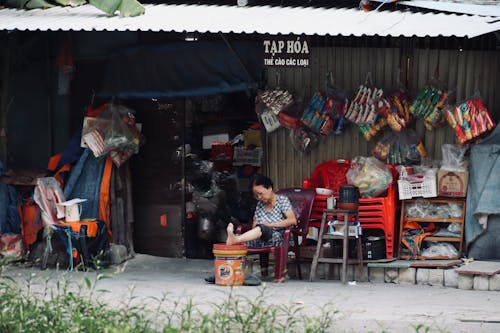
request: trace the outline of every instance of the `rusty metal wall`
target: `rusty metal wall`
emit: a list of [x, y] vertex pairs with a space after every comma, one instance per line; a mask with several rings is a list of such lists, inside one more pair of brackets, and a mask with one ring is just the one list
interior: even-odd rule
[[[462, 100], [474, 92], [475, 81], [487, 107], [497, 120], [500, 115], [500, 96], [498, 75], [500, 67], [500, 52], [490, 51], [470, 51], [427, 49], [415, 49], [403, 52], [400, 48], [326, 47], [313, 47], [311, 51], [310, 68], [268, 68], [268, 88], [279, 86], [289, 90], [298, 98], [307, 102], [314, 92], [325, 87], [328, 72], [332, 72], [337, 85], [344, 88], [351, 97], [360, 84], [365, 82], [367, 73], [371, 72], [372, 80], [375, 85], [386, 90], [394, 88], [402, 77], [413, 94], [426, 84], [434, 74], [439, 60], [438, 72], [440, 79], [448, 83], [449, 89], [456, 92], [457, 100]], [[301, 186], [302, 179], [310, 176], [316, 165], [327, 160], [343, 158], [350, 159], [356, 156], [369, 156], [372, 147], [377, 142], [377, 138], [368, 143], [360, 134], [356, 126], [352, 125], [342, 134], [321, 137], [318, 147], [306, 155], [293, 150], [290, 139], [290, 130], [281, 128], [266, 136], [267, 162], [265, 172], [274, 180], [276, 188]], [[454, 132], [446, 125], [431, 132], [425, 131], [422, 122], [417, 122], [417, 132], [424, 143], [430, 158], [441, 159], [441, 144], [454, 142]]]

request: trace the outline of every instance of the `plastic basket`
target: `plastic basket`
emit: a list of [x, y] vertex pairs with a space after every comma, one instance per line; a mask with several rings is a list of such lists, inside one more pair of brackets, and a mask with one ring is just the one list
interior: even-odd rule
[[436, 177], [426, 176], [420, 181], [398, 180], [398, 187], [399, 199], [402, 200], [410, 199], [414, 197], [423, 197], [425, 198], [436, 197], [437, 195]]

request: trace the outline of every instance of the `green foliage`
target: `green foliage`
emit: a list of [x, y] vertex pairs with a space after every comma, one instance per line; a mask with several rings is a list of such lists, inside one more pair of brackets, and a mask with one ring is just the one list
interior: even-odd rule
[[[78, 287], [60, 274], [56, 281], [48, 278], [42, 288], [36, 288], [31, 276], [23, 287], [2, 274], [2, 263], [0, 263], [0, 332], [23, 332], [27, 333], [50, 332], [106, 332], [113, 333], [130, 332], [145, 333], [162, 332], [166, 333], [189, 332], [270, 332], [328, 332], [332, 322], [331, 314], [337, 312], [326, 306], [325, 311], [329, 310], [329, 315], [322, 313], [317, 317], [307, 317], [302, 314], [302, 307], [298, 305], [272, 305], [265, 302], [265, 286], [258, 297], [254, 299], [229, 294], [222, 302], [203, 307], [204, 311], [191, 300], [172, 300], [167, 293], [141, 301], [132, 287], [128, 296], [120, 295], [121, 305], [112, 307], [101, 300], [100, 294], [107, 291], [96, 289], [97, 281], [110, 276], [101, 274], [96, 275], [93, 281], [86, 276]], [[36, 293], [35, 289], [44, 291]]]
[[[232, 288], [227, 297], [220, 302], [199, 306], [193, 303], [192, 299], [184, 300], [172, 300], [165, 291], [161, 296], [142, 300], [134, 294], [134, 288], [130, 287], [130, 295], [116, 295], [120, 304], [112, 307], [98, 296], [108, 291], [96, 289], [97, 281], [113, 277], [106, 274], [97, 274], [92, 280], [85, 276], [81, 285], [76, 285], [62, 274], [55, 278], [47, 278], [42, 288], [34, 288], [35, 284], [32, 280], [34, 273], [27, 279], [25, 287], [2, 273], [5, 263], [0, 259], [0, 332], [48, 333], [85, 332], [130, 333], [171, 333], [190, 332], [209, 333], [214, 332], [233, 333], [285, 333], [300, 332], [311, 333], [334, 332], [334, 321], [339, 318], [339, 312], [330, 304], [322, 305], [315, 316], [304, 314], [303, 306], [296, 304], [275, 305], [266, 302], [266, 286], [262, 287], [258, 296], [254, 298], [233, 295]], [[415, 332], [429, 332], [431, 328], [425, 325], [410, 325]], [[36, 293], [35, 289], [44, 291]]]
[[6, 0], [6, 6], [9, 7], [23, 9], [45, 9], [57, 6], [70, 6], [75, 7], [89, 3], [93, 6], [101, 10], [111, 16], [115, 15], [118, 10], [119, 15], [123, 17], [134, 16], [138, 16], [144, 14], [145, 10], [144, 6], [136, 0]]

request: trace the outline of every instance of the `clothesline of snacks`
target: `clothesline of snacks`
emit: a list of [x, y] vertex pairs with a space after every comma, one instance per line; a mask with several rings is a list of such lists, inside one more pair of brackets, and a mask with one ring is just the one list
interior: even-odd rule
[[[351, 101], [342, 89], [334, 85], [327, 86], [323, 91], [315, 92], [307, 104], [296, 101], [289, 91], [278, 88], [259, 92], [256, 101], [256, 111], [267, 132], [272, 132], [282, 126], [291, 130], [290, 137], [293, 147], [300, 152], [308, 152], [316, 146], [322, 136], [341, 135], [350, 122], [357, 125], [362, 136], [368, 141], [382, 133], [406, 133], [416, 119], [421, 119], [427, 130], [431, 131], [447, 121], [455, 133], [459, 144], [472, 142], [494, 129], [495, 123], [481, 99], [476, 95], [461, 103], [455, 104], [450, 103], [450, 93], [445, 84], [436, 80], [431, 81], [417, 93], [413, 101], [405, 88], [401, 86], [387, 94], [381, 89], [372, 84], [368, 74], [366, 82], [359, 86]], [[374, 156], [387, 163], [405, 163], [417, 160], [426, 156], [425, 149], [413, 131], [401, 137], [384, 135], [373, 151]]]

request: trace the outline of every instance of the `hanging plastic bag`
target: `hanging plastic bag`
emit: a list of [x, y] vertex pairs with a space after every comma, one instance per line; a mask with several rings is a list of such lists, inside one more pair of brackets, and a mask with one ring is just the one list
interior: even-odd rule
[[408, 95], [405, 89], [402, 87], [397, 89], [392, 92], [387, 96], [378, 100], [376, 107], [378, 113], [387, 120], [387, 124], [393, 131], [397, 132], [401, 132], [410, 123], [411, 119], [411, 115], [409, 112], [409, 100]]
[[259, 101], [265, 105], [265, 108], [271, 110], [276, 116], [283, 110], [288, 107], [292, 104], [294, 100], [292, 94], [286, 90], [283, 90], [279, 88], [275, 88], [277, 89], [262, 91], [258, 93], [258, 97]]
[[378, 114], [376, 110], [376, 106], [383, 95], [383, 90], [373, 86], [371, 79], [371, 73], [369, 72], [366, 77], [365, 84], [360, 85], [354, 99], [351, 102], [345, 116], [348, 120], [359, 125], [372, 125], [376, 122]]
[[494, 129], [495, 125], [488, 111], [481, 100], [478, 92], [471, 98], [467, 99], [467, 100], [452, 107], [448, 107], [444, 110], [446, 119], [448, 123], [453, 129], [457, 138], [457, 141], [461, 144], [471, 141]]
[[357, 157], [352, 160], [351, 167], [346, 174], [347, 182], [358, 187], [361, 195], [366, 198], [377, 197], [386, 191], [393, 179], [392, 174], [388, 167], [374, 157]]
[[441, 124], [443, 119], [442, 115], [442, 111], [448, 103], [449, 93], [444, 83], [437, 80], [432, 80], [431, 83], [421, 90], [410, 107], [409, 110], [410, 113], [423, 119], [426, 128], [430, 131]]
[[467, 171], [466, 165], [467, 161], [465, 156], [468, 149], [467, 145], [463, 147], [462, 146], [450, 144], [442, 144], [442, 154], [443, 158], [441, 166], [441, 169], [444, 170], [462, 172]]
[[311, 99], [303, 113], [301, 118], [301, 122], [315, 133], [320, 134], [325, 122], [330, 118], [325, 112], [324, 108], [327, 98], [321, 93], [315, 93]]
[[82, 131], [82, 138], [89, 147], [96, 158], [107, 155], [109, 152], [114, 151], [111, 157], [117, 166], [120, 165], [133, 154], [138, 152], [140, 146], [144, 144], [144, 138], [137, 129], [135, 122], [134, 111], [123, 106], [111, 105], [101, 114], [97, 121], [93, 121], [91, 126], [89, 126]]
[[301, 127], [290, 131], [290, 138], [292, 145], [296, 151], [303, 153], [309, 152], [318, 145], [319, 140], [317, 135], [309, 130], [301, 126]]
[[331, 120], [331, 128], [333, 133], [337, 135], [341, 134], [347, 126], [348, 122], [345, 117], [347, 111], [349, 106], [349, 101], [345, 90], [335, 85], [332, 74], [329, 72], [330, 82], [327, 82], [326, 89], [326, 93], [327, 99], [323, 109], [328, 115]]

